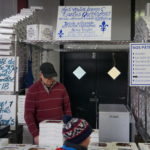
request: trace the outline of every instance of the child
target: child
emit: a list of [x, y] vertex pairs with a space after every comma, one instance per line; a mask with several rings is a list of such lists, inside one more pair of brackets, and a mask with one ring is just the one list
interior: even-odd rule
[[64, 143], [62, 147], [60, 148], [55, 149], [58, 150], [87, 150], [87, 148], [90, 142], [90, 134], [92, 133], [92, 129], [91, 127], [86, 120], [77, 118], [73, 118], [70, 116], [65, 116], [63, 120], [64, 124], [63, 130], [62, 132], [64, 140]]

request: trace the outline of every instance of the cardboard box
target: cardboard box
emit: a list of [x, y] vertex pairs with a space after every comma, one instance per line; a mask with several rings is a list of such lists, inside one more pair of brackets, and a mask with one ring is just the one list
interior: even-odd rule
[[62, 146], [63, 144], [63, 137], [62, 133], [63, 123], [60, 121], [54, 120], [56, 121], [46, 120], [40, 123], [39, 143], [39, 145], [42, 146]]
[[32, 40], [30, 41], [37, 40], [38, 40], [38, 31], [39, 33], [38, 29], [38, 25], [36, 24], [32, 24], [34, 25], [27, 25], [27, 40]]
[[35, 24], [31, 24], [33, 25], [27, 25], [27, 40], [36, 41], [51, 41], [53, 38], [53, 27], [49, 25]]
[[53, 30], [52, 26], [46, 25], [41, 25], [43, 24], [39, 25], [39, 40], [48, 41], [52, 40], [53, 36]]

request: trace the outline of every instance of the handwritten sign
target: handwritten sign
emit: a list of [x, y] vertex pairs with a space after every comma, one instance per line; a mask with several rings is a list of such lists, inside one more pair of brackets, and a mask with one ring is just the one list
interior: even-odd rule
[[150, 86], [150, 43], [131, 43], [130, 46], [130, 86]]
[[23, 124], [25, 124], [24, 116], [24, 112], [25, 108], [24, 109], [25, 105], [25, 100], [26, 96], [24, 95], [19, 95], [18, 98], [18, 123]]
[[111, 40], [111, 29], [112, 11], [112, 7], [110, 6], [59, 6], [58, 12], [57, 23], [56, 36], [56, 40]]
[[16, 96], [14, 95], [1, 95], [0, 98], [0, 125], [8, 125], [15, 126], [16, 118]]
[[[18, 62], [19, 58], [17, 56], [16, 60], [15, 57], [7, 56], [8, 57], [2, 56], [0, 56], [0, 91], [12, 91], [12, 92], [14, 91], [14, 87], [16, 86], [15, 90], [18, 91]], [[16, 81], [16, 85], [15, 83]]]

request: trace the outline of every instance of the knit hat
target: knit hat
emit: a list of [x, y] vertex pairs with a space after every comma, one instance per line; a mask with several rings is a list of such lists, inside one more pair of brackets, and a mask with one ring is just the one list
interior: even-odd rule
[[50, 62], [46, 62], [44, 63], [40, 66], [40, 70], [44, 77], [46, 78], [53, 77], [57, 76], [57, 74], [54, 68], [53, 64], [49, 63]]
[[92, 128], [91, 127], [86, 120], [77, 118], [73, 118], [70, 116], [64, 116], [63, 121], [64, 122], [63, 133], [64, 140], [70, 142], [70, 143], [79, 144], [84, 141], [87, 137], [89, 137], [92, 132]]

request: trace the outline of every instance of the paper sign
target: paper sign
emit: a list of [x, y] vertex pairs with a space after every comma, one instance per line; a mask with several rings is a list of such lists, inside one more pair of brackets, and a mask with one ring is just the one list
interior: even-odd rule
[[[7, 56], [8, 57], [2, 56], [0, 56], [0, 92], [7, 91], [14, 92], [14, 86], [16, 81], [16, 86], [15, 91], [18, 91], [18, 62], [19, 58], [17, 56], [15, 60], [15, 57]], [[15, 72], [16, 70], [16, 74]]]
[[26, 96], [24, 95], [19, 95], [18, 98], [18, 123], [23, 124], [25, 124], [24, 116], [25, 106], [25, 100]]
[[0, 98], [0, 125], [8, 125], [15, 126], [16, 118], [16, 96], [14, 95], [1, 95]]
[[59, 6], [58, 12], [57, 23], [56, 36], [56, 40], [111, 40], [111, 29], [112, 11], [112, 7], [110, 6]]
[[131, 43], [130, 46], [130, 86], [150, 86], [150, 43]]

